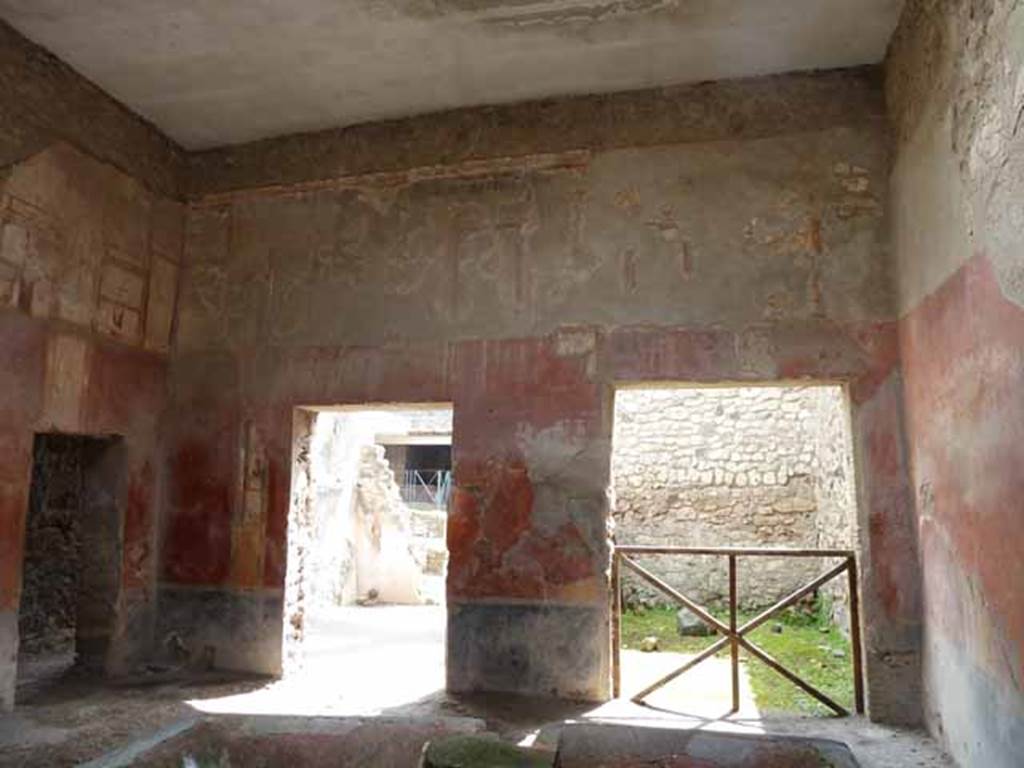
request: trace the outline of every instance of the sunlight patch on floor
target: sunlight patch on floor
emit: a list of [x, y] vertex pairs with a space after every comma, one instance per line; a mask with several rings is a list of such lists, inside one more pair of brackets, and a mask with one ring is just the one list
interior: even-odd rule
[[298, 715], [370, 715], [414, 707], [423, 701], [440, 695], [445, 686], [444, 647], [446, 612], [444, 606], [376, 606], [336, 608], [325, 615], [308, 630], [305, 642], [305, 664], [301, 671], [252, 692], [211, 699], [194, 699], [186, 702], [199, 711], [210, 713]]
[[[704, 661], [644, 699], [649, 706], [678, 712], [703, 716], [715, 716], [730, 711], [732, 702], [730, 663], [727, 658], [714, 657]], [[673, 652], [645, 652], [634, 650], [621, 650], [623, 698], [628, 699], [652, 683], [682, 666], [690, 659], [690, 655]], [[740, 716], [755, 716], [759, 714], [745, 665], [740, 664]]]

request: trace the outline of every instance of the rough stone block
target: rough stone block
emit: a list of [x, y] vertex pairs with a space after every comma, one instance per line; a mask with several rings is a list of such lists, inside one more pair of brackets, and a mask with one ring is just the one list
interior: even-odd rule
[[[363, 717], [318, 717], [262, 715], [220, 715], [197, 719], [185, 719], [141, 738], [86, 765], [90, 768], [132, 765], [145, 767], [190, 765], [213, 766], [356, 766], [408, 767], [420, 765], [426, 743], [454, 734], [483, 733], [486, 724], [481, 720], [464, 717], [406, 717], [383, 715]], [[482, 764], [459, 763], [464, 766]]]
[[681, 636], [700, 637], [709, 636], [715, 633], [714, 629], [710, 627], [693, 613], [689, 610], [685, 608], [681, 608], [676, 614], [677, 622], [677, 633]]

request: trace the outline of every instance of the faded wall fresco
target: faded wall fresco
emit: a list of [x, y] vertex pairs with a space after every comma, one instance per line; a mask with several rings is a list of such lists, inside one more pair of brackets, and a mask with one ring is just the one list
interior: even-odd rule
[[0, 303], [7, 308], [20, 308], [34, 318], [60, 320], [132, 345], [160, 351], [168, 350], [182, 249], [183, 205], [148, 192], [140, 183], [109, 166], [104, 165], [66, 145], [58, 145], [11, 168], [0, 188]]
[[893, 176], [895, 239], [901, 299], [900, 343], [906, 382], [906, 411], [923, 574], [925, 711], [929, 728], [963, 765], [1008, 766], [1019, 764], [1024, 734], [1024, 576], [1022, 508], [1024, 481], [1024, 224], [1024, 5], [1007, 0], [967, 3], [910, 1], [890, 53], [888, 87], [899, 142]]
[[8, 169], [0, 179], [0, 385], [0, 583], [0, 708], [10, 705], [17, 643], [16, 615], [21, 587], [22, 532], [27, 509], [33, 432], [55, 431], [126, 438], [126, 480], [116, 491], [122, 532], [119, 601], [107, 665], [109, 670], [126, 669], [146, 652], [155, 590], [157, 493], [159, 466], [157, 434], [165, 397], [166, 363], [182, 247], [182, 206], [158, 196], [122, 173], [61, 143]]
[[[608, 494], [613, 384], [629, 381], [737, 382], [827, 378], [849, 384], [856, 455], [870, 705], [876, 719], [913, 720], [920, 626], [915, 531], [905, 463], [896, 307], [889, 262], [888, 155], [883, 100], [877, 68], [765, 78], [448, 113], [188, 155], [65, 66], [0, 24], [0, 381], [0, 704], [12, 705], [21, 552], [34, 431], [52, 430], [124, 436], [127, 476], [117, 495], [124, 529], [121, 592], [108, 666], [126, 668], [170, 627], [225, 668], [279, 672], [295, 407], [375, 402], [455, 402], [455, 493], [449, 524], [449, 687], [599, 699], [609, 695]], [[1012, 260], [1000, 259], [995, 272], [1005, 292], [1015, 286]], [[968, 136], [990, 136], [982, 120], [958, 124]], [[187, 213], [168, 199], [188, 188], [194, 194]], [[901, 260], [908, 228], [896, 227]]]
[[426, 180], [356, 180], [334, 188], [285, 193], [242, 193], [192, 205], [188, 233], [189, 273], [183, 289], [179, 340], [183, 350], [256, 346], [337, 345], [531, 336], [569, 324], [655, 324], [741, 328], [754, 325], [827, 319], [840, 324], [885, 318], [892, 300], [884, 252], [885, 151], [871, 131], [839, 129], [746, 142], [705, 143], [644, 150], [623, 150], [588, 156], [577, 153]]
[[[448, 529], [449, 685], [454, 690], [488, 689], [592, 698], [608, 696], [608, 496], [613, 382], [634, 380], [747, 381], [811, 378], [849, 381], [858, 461], [862, 467], [861, 528], [875, 532], [862, 580], [869, 612], [868, 661], [877, 717], [895, 719], [901, 710], [894, 692], [916, 669], [915, 561], [888, 555], [914, 549], [903, 462], [893, 292], [889, 276], [886, 207], [888, 166], [881, 99], [868, 80], [827, 74], [817, 92], [814, 77], [769, 78], [703, 89], [706, 118], [688, 115], [659, 146], [600, 150], [604, 138], [568, 148], [557, 131], [520, 132], [515, 153], [447, 163], [438, 155], [409, 170], [268, 186], [259, 153], [234, 152], [233, 179], [248, 179], [251, 188], [200, 196], [190, 205], [172, 386], [177, 414], [169, 439], [168, 518], [162, 569], [167, 600], [185, 616], [196, 594], [273, 627], [263, 608], [280, 603], [284, 569], [292, 416], [295, 405], [454, 401], [455, 491]], [[252, 537], [238, 535], [249, 504], [237, 490], [249, 443], [243, 423], [260, 451], [264, 517]], [[231, 622], [220, 622], [221, 647], [263, 670], [280, 669], [280, 651], [263, 653], [261, 639], [243, 649]], [[650, 144], [640, 95], [608, 98], [625, 122], [614, 126], [619, 142], [634, 125], [640, 145]], [[391, 127], [365, 142], [388, 164]], [[208, 180], [222, 157], [197, 155], [196, 178]], [[852, 103], [872, 105], [854, 115], [831, 109], [847, 88]], [[803, 122], [789, 120], [795, 105], [808, 106]], [[524, 105], [515, 118], [529, 125], [532, 106]], [[475, 113], [460, 112], [450, 119], [463, 126]], [[261, 573], [238, 566], [262, 561]]]

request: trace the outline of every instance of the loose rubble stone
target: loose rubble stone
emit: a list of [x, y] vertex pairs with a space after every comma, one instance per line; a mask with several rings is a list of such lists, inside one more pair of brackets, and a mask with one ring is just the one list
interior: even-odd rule
[[655, 636], [649, 636], [642, 639], [640, 643], [640, 650], [646, 652], [653, 652], [659, 650], [659, 639]]
[[677, 623], [677, 631], [680, 636], [689, 637], [702, 637], [714, 634], [714, 630], [692, 612], [686, 608], [682, 608], [676, 613]]

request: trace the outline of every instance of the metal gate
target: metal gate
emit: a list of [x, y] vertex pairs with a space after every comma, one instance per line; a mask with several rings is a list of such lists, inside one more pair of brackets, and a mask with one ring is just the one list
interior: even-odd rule
[[[612, 583], [613, 687], [615, 698], [621, 694], [621, 647], [622, 567], [626, 568], [694, 614], [703, 622], [722, 634], [721, 638], [677, 669], [649, 685], [630, 699], [639, 704], [652, 693], [729, 646], [731, 659], [732, 712], [739, 711], [739, 648], [743, 649], [811, 696], [840, 715], [849, 715], [846, 709], [753, 643], [746, 636], [779, 612], [844, 573], [848, 576], [851, 648], [853, 665], [855, 710], [859, 714], [864, 713], [864, 700], [856, 560], [851, 550], [764, 548], [690, 547], [624, 545], [614, 547], [612, 566]], [[774, 604], [743, 624], [737, 625], [738, 596], [736, 579], [738, 560], [743, 557], [842, 558], [842, 562]], [[643, 555], [720, 556], [728, 558], [729, 604], [729, 623], [720, 621], [695, 602], [637, 563], [635, 558]]]

